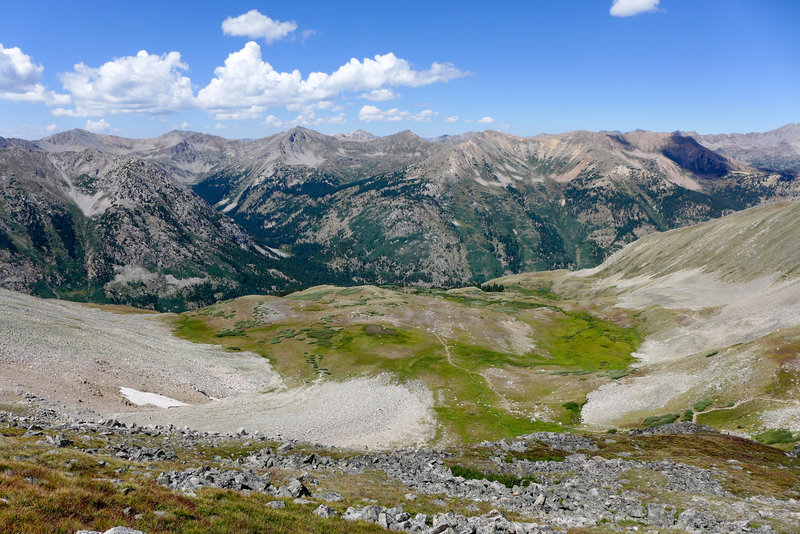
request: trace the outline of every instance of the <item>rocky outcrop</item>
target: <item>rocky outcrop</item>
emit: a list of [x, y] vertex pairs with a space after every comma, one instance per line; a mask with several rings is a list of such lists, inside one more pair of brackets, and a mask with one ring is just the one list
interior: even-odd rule
[[[743, 533], [749, 532], [772, 533], [771, 525], [754, 526], [763, 517], [789, 519], [800, 513], [797, 503], [763, 497], [740, 500], [722, 487], [718, 472], [669, 460], [649, 462], [572, 453], [562, 461], [495, 460], [492, 472], [514, 475], [505, 479], [518, 481], [508, 487], [497, 480], [456, 477], [450, 468], [458, 459], [453, 453], [438, 449], [408, 449], [362, 454], [291, 441], [276, 446], [265, 446], [236, 460], [217, 458], [216, 462], [158, 474], [156, 483], [190, 496], [208, 487], [241, 492], [257, 492], [303, 504], [317, 504], [311, 512], [322, 518], [341, 518], [348, 521], [367, 521], [395, 531], [435, 533], [545, 533], [565, 529], [634, 524], [692, 532]], [[87, 438], [105, 440], [109, 445], [100, 449], [81, 448], [86, 454], [106, 454], [139, 462], [164, 460], [175, 450], [217, 446], [231, 440], [246, 440], [247, 446], [272, 440], [259, 434], [208, 434], [184, 428], [127, 425], [114, 420], [90, 421], [69, 421], [51, 413], [23, 418], [0, 411], [0, 425], [25, 429], [28, 437], [40, 436], [42, 443], [52, 447], [68, 447]], [[378, 471], [410, 488], [405, 500], [412, 501], [424, 493], [434, 498], [486, 504], [496, 510], [472, 516], [449, 512], [429, 515], [407, 513], [402, 506], [369, 505], [348, 507], [342, 515], [328, 504], [342, 502], [341, 494], [313, 490], [325, 473], [354, 476]], [[538, 433], [509, 440], [481, 443], [478, 448], [496, 452], [525, 451], [549, 441], [557, 450], [576, 449], [591, 453], [598, 445], [592, 437], [566, 434]], [[693, 497], [681, 509], [625, 487], [629, 478], [646, 474], [659, 482], [659, 490]], [[737, 518], [708, 509], [707, 502], [730, 503], [729, 512]], [[159, 440], [161, 447], [145, 447], [133, 444], [145, 437]], [[506, 519], [506, 513], [530, 519], [523, 521]], [[284, 506], [284, 500], [270, 501], [272, 508]], [[64, 441], [64, 434], [77, 436], [75, 440]], [[281, 472], [280, 483], [272, 482]]]

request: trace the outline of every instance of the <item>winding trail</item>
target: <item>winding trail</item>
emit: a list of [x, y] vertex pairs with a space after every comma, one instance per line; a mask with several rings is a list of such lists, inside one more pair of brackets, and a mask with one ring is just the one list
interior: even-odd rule
[[695, 412], [693, 415], [692, 422], [697, 424], [697, 419], [699, 415], [719, 411], [733, 410], [746, 403], [757, 400], [761, 400], [769, 402], [775, 402], [787, 404], [794, 404], [794, 402], [790, 400], [780, 399], [761, 396], [753, 396], [735, 402], [734, 405], [707, 409], [701, 412]]
[[[483, 376], [459, 365], [454, 362], [448, 345], [436, 331], [436, 326], [427, 330], [435, 336], [444, 349], [448, 363], [452, 366], [468, 374], [473, 384], [479, 386], [476, 380], [476, 376], [481, 377], [490, 390], [503, 400], [503, 405], [502, 409], [509, 413], [517, 412], [512, 408], [509, 400], [501, 393], [494, 388], [490, 380]], [[484, 400], [481, 404], [483, 404], [484, 408], [491, 412], [496, 408]], [[495, 413], [498, 423], [503, 426], [500, 419], [500, 415]]]

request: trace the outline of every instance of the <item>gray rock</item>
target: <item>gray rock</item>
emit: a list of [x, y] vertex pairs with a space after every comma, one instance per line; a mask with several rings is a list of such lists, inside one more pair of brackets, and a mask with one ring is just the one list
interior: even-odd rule
[[710, 427], [690, 422], [675, 422], [657, 426], [641, 429], [633, 429], [628, 433], [632, 435], [651, 435], [674, 434], [719, 434], [719, 432]]
[[325, 492], [323, 493], [319, 493], [315, 494], [315, 498], [329, 502], [339, 502], [343, 500], [343, 496], [336, 492]]
[[676, 511], [673, 506], [655, 503], [647, 503], [647, 517], [652, 524], [659, 527], [672, 527], [676, 521]]
[[320, 517], [326, 518], [333, 517], [338, 515], [336, 511], [328, 506], [321, 503], [312, 513]]
[[290, 482], [288, 487], [288, 491], [291, 496], [296, 498], [301, 497], [307, 496], [311, 496], [311, 493], [305, 485], [299, 479], [295, 479]]

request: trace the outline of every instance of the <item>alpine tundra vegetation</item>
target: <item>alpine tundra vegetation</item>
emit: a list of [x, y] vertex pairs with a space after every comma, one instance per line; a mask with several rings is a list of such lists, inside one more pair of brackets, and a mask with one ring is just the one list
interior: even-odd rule
[[569, 2], [287, 2], [256, 6], [243, 2], [64, 3], [4, 2], [0, 19], [0, 534], [320, 533], [527, 534], [651, 533], [786, 534], [800, 532], [800, 77], [799, 2], [789, 1], [573, 0]]

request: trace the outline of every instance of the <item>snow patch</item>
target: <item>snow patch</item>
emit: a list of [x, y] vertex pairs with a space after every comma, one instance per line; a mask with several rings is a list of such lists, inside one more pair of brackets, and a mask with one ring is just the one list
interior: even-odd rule
[[148, 392], [143, 392], [132, 388], [120, 387], [120, 394], [132, 403], [138, 406], [151, 405], [161, 408], [167, 408], [181, 406], [191, 406], [188, 404], [159, 394]]

